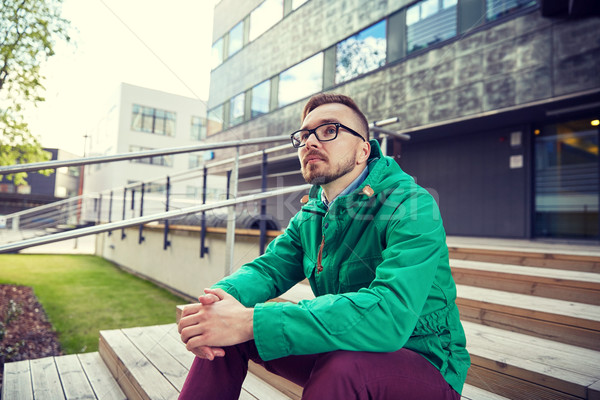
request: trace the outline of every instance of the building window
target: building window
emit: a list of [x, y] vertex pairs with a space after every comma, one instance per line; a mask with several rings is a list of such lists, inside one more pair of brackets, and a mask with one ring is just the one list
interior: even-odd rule
[[166, 191], [166, 184], [162, 184], [154, 182], [148, 182], [150, 183], [145, 183], [144, 190], [147, 193], [165, 193]]
[[[173, 166], [173, 155], [166, 155], [164, 156], [158, 156], [129, 160], [133, 163], [137, 163], [162, 166], [171, 167]], [[142, 151], [153, 150], [152, 148], [143, 147], [139, 146], [130, 146], [129, 151], [132, 152], [138, 152]]]
[[230, 57], [237, 52], [242, 49], [243, 45], [244, 21], [242, 21], [231, 29], [229, 33], [228, 57]]
[[211, 57], [211, 68], [213, 69], [220, 65], [222, 63], [223, 59], [223, 38], [219, 38], [212, 46]]
[[335, 82], [340, 83], [383, 66], [386, 61], [386, 21], [384, 20], [376, 24], [337, 44], [336, 49], [336, 71]]
[[298, 8], [307, 2], [309, 0], [292, 0], [292, 10], [294, 10]]
[[196, 140], [203, 140], [206, 136], [206, 119], [201, 117], [193, 116], [191, 118], [191, 139]]
[[207, 137], [223, 130], [223, 122], [224, 118], [223, 113], [223, 105], [214, 108], [208, 111], [207, 126]]
[[186, 197], [191, 199], [195, 199], [200, 198], [202, 191], [202, 189], [198, 187], [194, 186], [186, 186]]
[[408, 8], [406, 13], [407, 39], [407, 52], [410, 53], [424, 48], [455, 36], [457, 32], [457, 0], [424, 0]]
[[283, 0], [266, 0], [252, 12], [251, 11], [250, 18], [249, 41], [253, 41], [283, 18]]
[[323, 53], [321, 52], [281, 73], [279, 77], [279, 90], [278, 94], [279, 106], [281, 107], [320, 91], [322, 90], [323, 80]]
[[486, 0], [486, 20], [491, 21], [503, 16], [511, 13], [519, 9], [527, 7], [536, 4], [536, 0]]
[[132, 129], [136, 131], [145, 132], [168, 136], [174, 136], [175, 132], [175, 126], [176, 114], [172, 112], [133, 104], [132, 123]]
[[188, 168], [191, 169], [199, 167], [199, 166], [203, 165], [203, 161], [204, 159], [203, 154], [193, 153], [195, 154], [189, 154], [188, 157]]
[[266, 80], [252, 88], [251, 115], [252, 118], [256, 117], [260, 115], [265, 114], [269, 112], [270, 96], [271, 85], [270, 84], [270, 80]]
[[230, 113], [229, 126], [234, 126], [243, 122], [244, 120], [245, 98], [245, 93], [241, 93], [230, 100]]

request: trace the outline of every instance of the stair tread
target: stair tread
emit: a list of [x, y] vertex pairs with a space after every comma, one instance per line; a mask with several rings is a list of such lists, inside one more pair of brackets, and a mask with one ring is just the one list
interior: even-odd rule
[[508, 398], [502, 396], [485, 390], [469, 384], [465, 384], [462, 391], [461, 398], [465, 400], [508, 400]]
[[474, 270], [478, 270], [536, 277], [540, 277], [570, 281], [575, 281], [595, 283], [600, 284], [600, 274], [591, 272], [581, 272], [577, 271], [525, 266], [476, 261], [452, 259], [450, 259], [450, 264], [451, 268], [461, 268]]
[[578, 318], [600, 322], [600, 306], [555, 299], [523, 294], [508, 292], [500, 290], [483, 288], [473, 286], [456, 284], [458, 298], [474, 300], [530, 310]]
[[[109, 331], [102, 331], [101, 336], [107, 345], [124, 364], [128, 374], [135, 378], [142, 390], [152, 398], [176, 398], [183, 386], [184, 382], [195, 356], [186, 350], [184, 344], [179, 340], [175, 323], [171, 324], [131, 328]], [[245, 399], [261, 398], [278, 399], [288, 399], [290, 398], [254, 374], [249, 372], [242, 386], [243, 391], [240, 398]]]
[[575, 346], [491, 327], [470, 322], [463, 321], [463, 325], [467, 338], [467, 347], [471, 355], [480, 357], [509, 366], [513, 366], [540, 375], [574, 383], [586, 387], [591, 385], [600, 379], [600, 352]]

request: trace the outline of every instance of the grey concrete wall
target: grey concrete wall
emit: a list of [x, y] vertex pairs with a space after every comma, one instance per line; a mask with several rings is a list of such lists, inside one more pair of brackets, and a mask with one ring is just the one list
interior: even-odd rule
[[[163, 251], [163, 230], [156, 228], [144, 228], [145, 241], [138, 245], [138, 228], [127, 228], [126, 233], [126, 238], [121, 241], [121, 230], [115, 230], [110, 236], [106, 233], [97, 235], [96, 244], [96, 254], [119, 265], [193, 298], [201, 295], [204, 288], [209, 287], [223, 277], [225, 272], [225, 233], [207, 233], [206, 245], [209, 249], [208, 255], [204, 258], [199, 258], [200, 239], [199, 232], [179, 229], [171, 229], [169, 236], [172, 245]], [[238, 269], [241, 265], [252, 260], [259, 255], [259, 236], [236, 235], [234, 258], [234, 270]]]
[[[229, 99], [235, 95], [273, 76], [383, 18], [387, 15], [401, 8], [408, 1], [404, 0], [346, 0], [342, 1], [312, 0], [290, 14], [256, 40], [252, 42], [212, 72], [209, 96], [209, 109]], [[230, 19], [225, 10], [229, 9], [234, 10], [238, 2], [233, 0], [223, 0], [219, 5], [219, 14], [215, 9], [215, 25], [227, 25]], [[212, 36], [214, 41], [220, 36]], [[215, 30], [216, 34], [224, 34]]]
[[[600, 28], [600, 18], [576, 19], [571, 20], [542, 18], [537, 9], [528, 14], [467, 32], [445, 45], [406, 59], [332, 89], [355, 98], [371, 120], [397, 115], [402, 118], [401, 128], [409, 128], [519, 105], [600, 87], [600, 42], [596, 39]], [[405, 5], [402, 1], [345, 1], [336, 2], [311, 0], [215, 70], [211, 75], [210, 106], [218, 104], [345, 38]], [[298, 118], [304, 99], [215, 136], [211, 140], [286, 133], [298, 127]], [[330, 24], [330, 18], [335, 18], [338, 23]]]

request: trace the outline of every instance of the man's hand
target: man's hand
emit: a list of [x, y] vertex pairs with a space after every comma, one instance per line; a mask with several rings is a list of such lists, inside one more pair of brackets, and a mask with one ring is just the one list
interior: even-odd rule
[[182, 341], [186, 344], [187, 349], [199, 357], [211, 360], [216, 356], [224, 356], [225, 352], [222, 347], [238, 344], [253, 339], [253, 309], [245, 307], [232, 296], [220, 289], [205, 289], [206, 295], [199, 297], [200, 304], [186, 307], [178, 326]]

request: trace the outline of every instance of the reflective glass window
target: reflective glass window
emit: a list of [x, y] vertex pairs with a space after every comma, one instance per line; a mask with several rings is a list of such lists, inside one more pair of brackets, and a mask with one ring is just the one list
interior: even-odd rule
[[599, 225], [599, 180], [600, 161], [598, 152], [600, 131], [591, 118], [548, 125], [535, 132], [535, 235], [541, 237], [590, 238], [598, 238], [600, 234]]
[[244, 118], [245, 102], [245, 93], [241, 93], [230, 100], [230, 115], [229, 126], [233, 126], [243, 122]]
[[146, 107], [134, 104], [132, 112], [132, 130], [141, 132], [145, 132], [169, 136], [174, 136], [175, 132], [176, 114], [168, 111]]
[[193, 116], [191, 118], [191, 131], [190, 138], [196, 140], [203, 140], [206, 136], [206, 119], [201, 117]]
[[242, 21], [229, 31], [229, 41], [228, 56], [231, 56], [240, 50], [243, 46], [243, 39], [244, 25], [243, 21]]
[[250, 21], [249, 42], [255, 39], [274, 25], [283, 18], [283, 0], [265, 0], [262, 4], [255, 9], [250, 15]]
[[212, 46], [211, 57], [211, 68], [215, 68], [221, 64], [223, 60], [223, 38], [219, 38]]
[[[133, 163], [137, 163], [153, 165], [157, 165], [169, 167], [173, 167], [173, 155], [167, 155], [163, 156], [157, 156], [138, 159], [129, 160]], [[154, 150], [151, 148], [133, 145], [129, 147], [129, 152], [137, 152], [149, 150]]]
[[319, 53], [314, 56], [290, 68], [279, 75], [279, 85], [278, 98], [280, 107], [318, 92], [322, 90], [323, 82], [323, 53]]
[[270, 79], [255, 86], [252, 90], [251, 113], [252, 118], [269, 112], [270, 96], [271, 85], [270, 84]]
[[348, 80], [354, 77], [376, 69], [384, 65], [386, 60], [386, 21], [384, 20], [376, 24], [337, 44], [336, 49], [336, 71], [335, 82], [340, 83]]
[[455, 36], [457, 32], [457, 4], [456, 0], [424, 0], [408, 8], [406, 14], [406, 28], [407, 52], [410, 53], [424, 48]]
[[494, 20], [500, 17], [511, 13], [521, 8], [524, 8], [536, 4], [536, 0], [486, 0], [486, 19], [489, 21]]
[[223, 130], [223, 120], [224, 122], [223, 113], [223, 106], [221, 105], [208, 111], [207, 126], [207, 136], [214, 134]]

